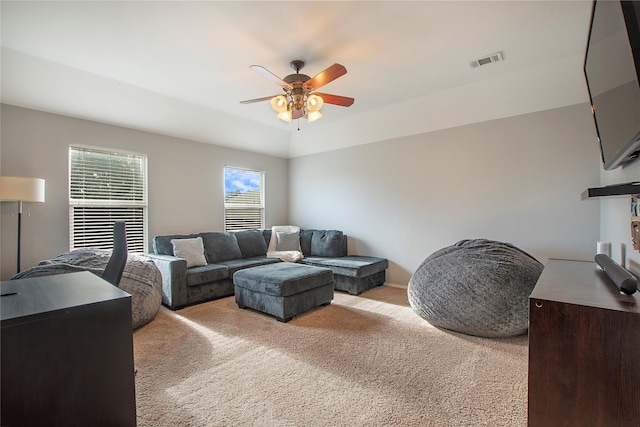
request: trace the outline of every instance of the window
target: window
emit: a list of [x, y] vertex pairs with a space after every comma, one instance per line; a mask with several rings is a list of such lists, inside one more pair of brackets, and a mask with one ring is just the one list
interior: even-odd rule
[[225, 190], [224, 194], [225, 200], [224, 206], [225, 210], [224, 220], [225, 224], [225, 231], [232, 231], [264, 228], [264, 172], [230, 167], [225, 167], [224, 172], [224, 180]]
[[70, 221], [70, 249], [85, 248], [113, 249], [113, 225], [115, 221], [126, 221], [128, 248], [130, 252], [147, 252], [147, 156], [138, 154], [112, 152], [99, 149], [82, 147], [69, 147], [69, 205]]

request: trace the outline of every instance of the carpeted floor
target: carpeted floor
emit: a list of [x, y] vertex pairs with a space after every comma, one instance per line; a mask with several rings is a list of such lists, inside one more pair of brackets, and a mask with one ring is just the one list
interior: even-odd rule
[[521, 426], [526, 425], [527, 394], [527, 335], [510, 339], [482, 339], [437, 329], [412, 313], [407, 301], [406, 289], [383, 285], [355, 297], [337, 291], [332, 304], [300, 316], [285, 324], [263, 314], [237, 308], [233, 296], [173, 312], [163, 307], [154, 321], [134, 333], [135, 364], [139, 372], [136, 381], [138, 426]]

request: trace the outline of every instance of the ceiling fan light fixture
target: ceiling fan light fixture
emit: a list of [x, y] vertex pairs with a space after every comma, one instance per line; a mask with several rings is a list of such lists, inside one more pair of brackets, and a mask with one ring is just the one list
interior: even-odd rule
[[283, 80], [260, 65], [252, 65], [250, 68], [280, 86], [284, 91], [285, 95], [277, 95], [241, 101], [242, 105], [256, 102], [269, 101], [273, 110], [277, 112], [277, 118], [286, 122], [290, 122], [294, 119], [306, 118], [308, 122], [316, 121], [322, 117], [321, 109], [325, 103], [347, 107], [353, 105], [354, 99], [337, 95], [311, 93], [347, 73], [346, 69], [343, 65], [335, 63], [311, 78], [305, 74], [300, 74], [300, 70], [304, 67], [304, 61], [295, 60], [290, 63], [296, 74], [287, 75]]
[[320, 96], [313, 94], [308, 96], [307, 103], [307, 109], [310, 113], [311, 112], [319, 111], [322, 107], [324, 103], [324, 101]]
[[285, 109], [284, 111], [279, 112], [276, 116], [277, 118], [286, 122], [291, 122], [292, 118], [292, 115], [290, 111]]
[[309, 123], [310, 123], [319, 119], [322, 117], [322, 113], [319, 112], [321, 111], [310, 111], [308, 114], [307, 119]]
[[280, 95], [273, 97], [270, 102], [272, 108], [277, 112], [281, 114], [282, 113], [287, 111], [288, 106], [288, 102], [287, 98], [283, 95]]

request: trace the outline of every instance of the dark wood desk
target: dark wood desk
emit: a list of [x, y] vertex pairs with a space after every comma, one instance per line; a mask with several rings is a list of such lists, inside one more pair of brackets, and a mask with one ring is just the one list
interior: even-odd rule
[[0, 312], [1, 404], [0, 423], [3, 427], [24, 426], [136, 426], [136, 418], [131, 305], [130, 295], [89, 272], [74, 273], [1, 282]]
[[640, 294], [622, 295], [604, 273], [597, 271], [595, 262], [572, 261], [551, 259], [548, 263], [530, 297], [528, 419], [529, 426], [639, 426], [640, 421]]

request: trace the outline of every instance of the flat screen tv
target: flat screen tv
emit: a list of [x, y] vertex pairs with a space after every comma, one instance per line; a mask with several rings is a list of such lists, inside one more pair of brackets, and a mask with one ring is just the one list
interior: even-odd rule
[[614, 169], [636, 159], [640, 153], [640, 1], [597, 1], [593, 3], [590, 28], [584, 65], [584, 70], [604, 169], [609, 170]]

